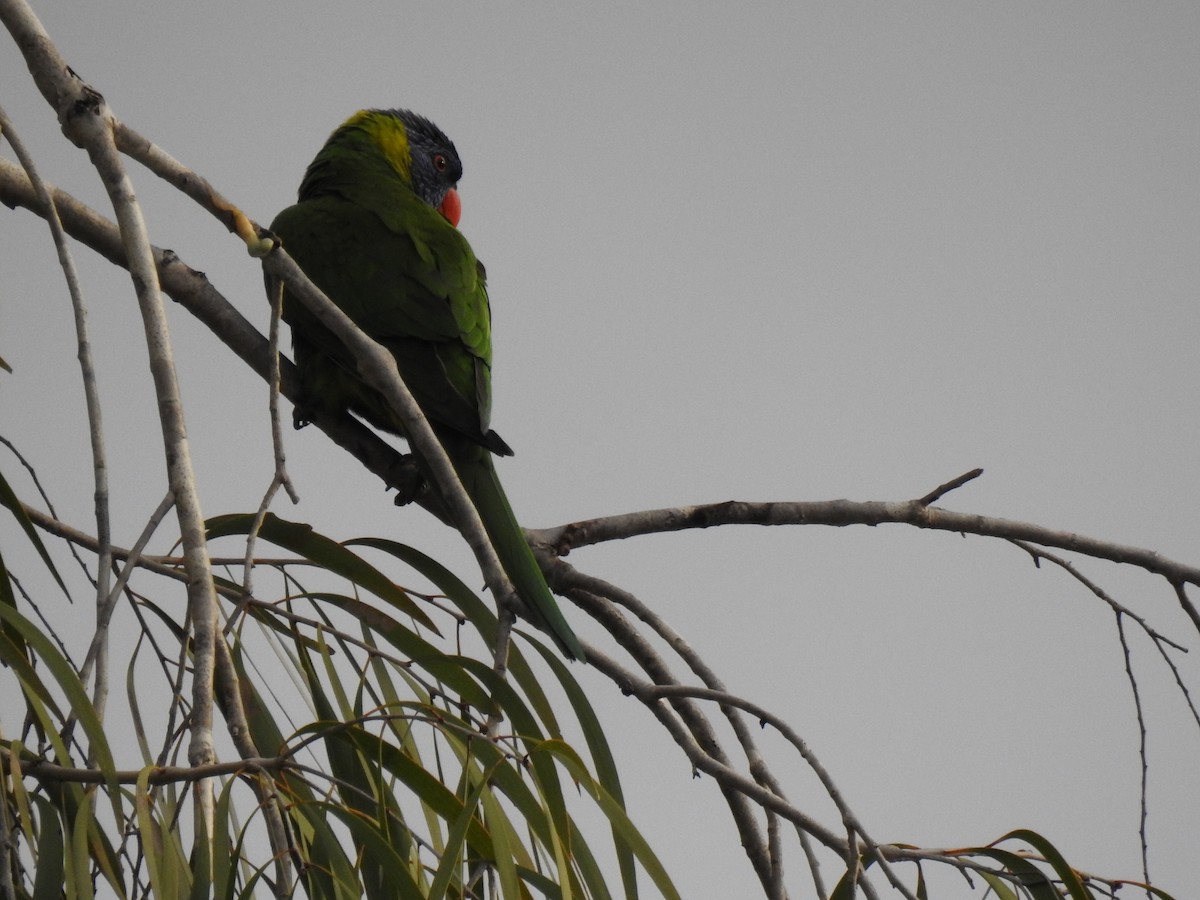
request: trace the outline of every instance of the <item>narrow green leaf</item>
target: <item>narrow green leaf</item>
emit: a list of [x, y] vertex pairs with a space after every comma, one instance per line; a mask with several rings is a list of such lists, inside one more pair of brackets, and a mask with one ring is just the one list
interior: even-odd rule
[[26, 843], [30, 846], [36, 846], [35, 824], [30, 807], [30, 796], [26, 788], [21, 770], [21, 762], [27, 752], [19, 739], [13, 739], [8, 747], [10, 753], [7, 783], [11, 792], [12, 799], [15, 804], [19, 827]]
[[316, 650], [325, 671], [326, 677], [323, 683], [329, 686], [337, 705], [336, 711], [327, 701], [327, 710], [323, 712], [322, 717], [331, 719], [344, 720], [352, 720], [361, 716], [361, 711], [356, 705], [351, 703], [346, 693], [343, 682], [344, 676], [334, 665], [324, 632], [319, 633], [316, 640], [317, 646]]
[[[199, 828], [193, 838], [191, 858], [186, 868], [181, 866], [181, 874], [188, 885], [187, 895], [193, 900], [206, 900], [213, 895], [213, 884], [214, 866], [216, 859], [226, 856], [226, 849], [215, 844], [215, 835], [206, 835]], [[170, 844], [175, 844], [174, 833]]]
[[13, 608], [0, 605], [0, 619], [14, 627], [51, 673], [66, 696], [70, 707], [87, 736], [90, 750], [104, 776], [118, 832], [124, 829], [124, 813], [119, 800], [119, 790], [116, 778], [116, 769], [105, 730], [97, 715], [94, 707], [72, 664], [61, 655], [57, 647], [32, 623]]
[[[556, 839], [563, 839], [569, 848], [572, 834], [558, 769], [550, 755], [530, 752], [529, 759], [537, 790], [543, 801], [538, 806], [548, 814], [553, 833], [538, 834], [548, 847], [552, 847]], [[539, 747], [545, 739], [536, 718], [510, 683], [495, 677], [495, 673], [487, 666], [475, 660], [463, 660], [463, 666], [476, 672], [479, 680], [485, 684], [512, 723], [514, 733], [520, 736], [523, 743], [532, 748]], [[528, 817], [532, 810], [523, 808], [522, 813]], [[517, 803], [517, 799], [505, 789], [505, 793]], [[497, 779], [502, 776], [504, 769], [497, 771]], [[528, 790], [522, 781], [521, 790]]]
[[[515, 864], [520, 843], [493, 792], [486, 788], [486, 783], [480, 797], [484, 811], [485, 821], [492, 838], [495, 849], [494, 861], [499, 879], [501, 896], [507, 900], [521, 900], [520, 881]], [[560, 868], [560, 883], [568, 878], [565, 870]]]
[[[582, 834], [577, 834], [571, 846], [571, 862], [575, 871], [571, 873], [573, 877], [577, 874], [578, 879], [584, 886], [584, 894], [591, 900], [614, 900], [608, 885], [608, 879], [604, 870], [600, 865]], [[628, 895], [625, 900], [633, 900]]]
[[[16, 609], [17, 603], [2, 553], [0, 555], [0, 605]], [[17, 631], [7, 624], [0, 624], [0, 637], [4, 637], [15, 649], [10, 652], [12, 656], [24, 658], [27, 653], [27, 649], [22, 638]]]
[[357, 546], [372, 548], [392, 556], [423, 576], [451, 601], [458, 606], [490, 645], [490, 639], [494, 634], [497, 622], [495, 614], [461, 579], [436, 560], [410, 546], [391, 540], [373, 537], [360, 537], [343, 542], [346, 547]]
[[[288, 521], [268, 513], [259, 532], [260, 538], [295, 553], [329, 571], [344, 577], [399, 609], [435, 633], [440, 633], [432, 621], [405, 591], [372, 565], [343, 545], [315, 531], [307, 524]], [[208, 541], [224, 536], [248, 534], [256, 516], [249, 514], [229, 514], [208, 520], [206, 524]]]
[[1011, 839], [1024, 841], [1036, 849], [1048, 862], [1062, 881], [1073, 900], [1095, 900], [1094, 894], [1082, 883], [1074, 869], [1066, 861], [1058, 850], [1045, 838], [1032, 830], [1024, 829], [1017, 829], [1000, 838], [998, 842]]
[[65, 881], [65, 846], [63, 830], [57, 811], [50, 802], [39, 796], [34, 796], [33, 800], [38, 808], [38, 831], [36, 867], [32, 896], [33, 900], [61, 900]]
[[979, 847], [960, 854], [990, 857], [1000, 863], [1015, 876], [1018, 884], [1035, 900], [1061, 900], [1060, 896], [1051, 884], [1047, 875], [1033, 863], [1014, 853], [994, 847]]
[[447, 688], [457, 694], [462, 701], [486, 712], [494, 708], [494, 699], [490, 690], [480, 684], [478, 678], [472, 678], [463, 658], [448, 655], [400, 624], [383, 612], [355, 598], [332, 594], [311, 595], [332, 604], [355, 616], [364, 626], [372, 628], [378, 635], [405, 656], [413, 659], [432, 675], [445, 683]]
[[165, 871], [163, 865], [162, 843], [159, 837], [157, 825], [153, 815], [151, 798], [149, 791], [149, 775], [154, 767], [146, 765], [139, 773], [135, 788], [135, 810], [141, 842], [142, 853], [147, 865], [151, 888], [157, 897], [168, 897]]
[[76, 812], [71, 840], [66, 853], [69, 865], [66, 883], [74, 889], [68, 892], [77, 900], [90, 900], [93, 896], [89, 850], [91, 834], [96, 827], [93, 805], [94, 792], [85, 792]]
[[1155, 887], [1136, 882], [1125, 882], [1129, 885], [1134, 886], [1141, 890], [1146, 890], [1162, 900], [1175, 900], [1174, 897], [1166, 892]]
[[[23, 505], [1, 472], [0, 475], [0, 504], [9, 509], [28, 538], [63, 592], [69, 598], [69, 593], [34, 525], [24, 509]], [[8, 580], [6, 573], [3, 580], [7, 589]]]
[[537, 753], [545, 753], [554, 757], [571, 773], [576, 782], [593, 797], [599, 807], [634, 853], [642, 867], [663, 897], [671, 900], [679, 895], [662, 865], [644, 838], [632, 823], [622, 805], [608, 794], [590, 775], [579, 756], [565, 742], [550, 740], [541, 743], [537, 749]]
[[[211, 892], [212, 898], [229, 898], [233, 896], [234, 882], [236, 873], [235, 864], [241, 853], [240, 844], [245, 828], [239, 836], [239, 847], [227, 852], [231, 846], [230, 825], [236, 812], [232, 804], [232, 799], [235, 787], [239, 783], [237, 779], [228, 779], [224, 783], [216, 801], [214, 816], [214, 833], [212, 843], [214, 851]], [[196, 877], [193, 881], [193, 898], [196, 894], [195, 888], [203, 879]]]
[[[444, 820], [450, 822], [458, 821], [470, 807], [461, 800], [439, 779], [395, 746], [379, 740], [373, 735], [359, 728], [347, 732], [359, 746], [365, 750], [369, 744], [372, 748], [371, 756], [378, 760], [379, 765], [414, 794], [422, 804], [433, 810]], [[485, 857], [491, 857], [495, 852], [488, 834], [478, 818], [467, 816], [467, 837], [473, 853]], [[490, 771], [494, 772], [497, 766], [494, 760]]]
[[164, 610], [150, 599], [143, 597], [139, 603], [139, 608], [153, 613], [170, 633], [177, 643], [184, 644], [189, 638], [189, 632], [180, 623], [175, 612]]
[[341, 840], [328, 825], [330, 805], [319, 801], [290, 804], [288, 810], [304, 844], [302, 848], [306, 864], [301, 870], [308, 896], [325, 900], [361, 900], [362, 891], [356, 870], [345, 854]]
[[[389, 844], [386, 852], [380, 852], [379, 843], [388, 843], [382, 835], [388, 831], [390, 805], [382, 792], [377, 769], [358, 749], [351, 735], [362, 732], [358, 725], [346, 725], [340, 728], [323, 728], [323, 743], [332, 774], [336, 780], [338, 793], [346, 813], [362, 823], [356, 834], [365, 834], [370, 831], [372, 840], [356, 843], [357, 864], [363, 889], [369, 898], [385, 897], [389, 880], [394, 878], [395, 858], [404, 858]], [[338, 722], [339, 718], [316, 672], [309, 654], [301, 651], [301, 661], [309, 681], [310, 696], [319, 718], [326, 723]], [[322, 660], [327, 663], [328, 657], [322, 642]], [[335, 678], [334, 691], [339, 691]]]
[[[624, 808], [624, 799], [617, 766], [600, 722], [584, 691], [556, 651], [539, 643], [535, 645], [554, 674], [566, 696], [583, 734], [597, 779], [609, 796]], [[636, 900], [638, 893], [634, 855], [614, 826], [612, 830], [614, 847], [626, 900]]]
[[389, 897], [397, 897], [401, 900], [423, 900], [421, 893], [408, 868], [407, 860], [395, 855], [392, 847], [383, 836], [376, 822], [336, 804], [325, 804], [326, 814], [339, 819], [350, 831], [357, 845], [387, 864], [382, 867], [388, 876], [386, 885]]
[[977, 873], [989, 886], [996, 895], [999, 900], [1018, 900], [1017, 894], [1009, 885], [1009, 883], [999, 876], [989, 871], [983, 870], [979, 870]]
[[[853, 878], [854, 872], [848, 869], [842, 876], [835, 888], [829, 897], [829, 900], [855, 900], [858, 894], [858, 885], [861, 879], [861, 874], [858, 879]], [[869, 867], [870, 862], [866, 863]]]
[[[497, 625], [497, 617], [492, 607], [483, 601], [455, 575], [440, 563], [412, 547], [385, 539], [365, 537], [346, 541], [347, 545], [372, 547], [392, 555], [424, 576], [458, 607], [480, 634], [487, 646], [493, 646]], [[550, 736], [559, 737], [561, 733], [553, 706], [547, 698], [524, 656], [515, 644], [510, 647], [509, 671]], [[540, 643], [530, 637], [529, 641], [541, 647]]]
[[462, 804], [461, 809], [451, 823], [439, 863], [427, 894], [427, 900], [443, 900], [454, 876], [456, 868], [460, 866], [465, 855], [466, 837], [471, 826], [476, 823], [476, 810], [487, 787], [490, 773], [480, 779]]
[[255, 685], [255, 679], [247, 673], [242, 655], [242, 644], [238, 642], [231, 645], [234, 664], [238, 673], [244, 711], [250, 727], [251, 736], [258, 750], [265, 755], [275, 755], [281, 752], [286, 744], [282, 731], [268, 711], [261, 695]]
[[65, 718], [58, 706], [54, 697], [31, 664], [25, 651], [26, 645], [19, 633], [14, 630], [11, 636], [16, 638], [19, 643], [15, 643], [10, 638], [10, 634], [6, 631], [0, 631], [0, 662], [12, 669], [22, 690], [27, 693], [32, 692], [53, 715], [53, 720], [44, 715], [38, 717], [46, 731], [54, 731], [60, 727]]
[[[98, 820], [93, 815], [89, 822], [90, 829], [88, 834], [91, 861], [107, 881], [113, 897], [122, 898], [126, 897], [125, 882], [122, 871], [121, 859], [115, 851], [110, 840], [109, 835], [101, 826]], [[123, 793], [122, 803], [129, 798]]]

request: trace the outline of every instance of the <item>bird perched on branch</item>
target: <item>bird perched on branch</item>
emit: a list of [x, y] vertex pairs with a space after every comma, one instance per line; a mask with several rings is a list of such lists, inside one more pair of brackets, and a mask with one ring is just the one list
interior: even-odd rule
[[[583, 650], [552, 596], [497, 477], [491, 455], [512, 455], [510, 447], [491, 429], [491, 322], [484, 270], [457, 226], [462, 208], [456, 187], [463, 170], [455, 145], [432, 122], [407, 110], [371, 110], [357, 112], [333, 133], [305, 172], [296, 204], [282, 211], [270, 226], [308, 277], [365, 332], [392, 353], [402, 378], [431, 424], [480, 516], [503, 567], [535, 623], [547, 632], [567, 658], [583, 659]], [[387, 400], [359, 377], [353, 354], [301, 303], [285, 293], [282, 316], [291, 328], [303, 400], [296, 417], [301, 425], [305, 412], [350, 410], [381, 430], [404, 434], [403, 424]]]

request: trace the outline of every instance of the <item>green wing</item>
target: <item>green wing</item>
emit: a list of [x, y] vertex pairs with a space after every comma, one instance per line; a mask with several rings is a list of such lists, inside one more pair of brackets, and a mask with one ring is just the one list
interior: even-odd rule
[[[490, 367], [491, 359], [490, 313], [483, 271], [461, 233], [408, 191], [395, 191], [390, 206], [382, 211], [335, 195], [303, 201], [281, 213], [271, 225], [290, 254], [315, 283], [367, 333], [394, 353], [401, 375], [429, 418], [501, 454], [512, 453], [490, 429], [491, 397]], [[350, 408], [381, 429], [402, 433], [400, 422], [382, 398], [358, 379], [353, 358], [340, 342], [299, 303], [285, 299], [283, 317], [291, 326], [307, 407]]]

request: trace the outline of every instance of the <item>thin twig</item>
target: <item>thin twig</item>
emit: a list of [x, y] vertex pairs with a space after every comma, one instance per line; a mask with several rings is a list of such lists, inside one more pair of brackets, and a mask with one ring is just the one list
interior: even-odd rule
[[104, 720], [108, 693], [108, 623], [111, 613], [104, 605], [111, 594], [111, 528], [109, 512], [108, 468], [104, 442], [101, 407], [95, 369], [88, 332], [86, 307], [73, 258], [50, 192], [4, 110], [0, 106], [0, 131], [9, 142], [32, 185], [42, 206], [42, 214], [49, 226], [72, 306], [77, 342], [77, 354], [82, 376], [93, 464], [94, 502], [98, 551], [95, 590], [96, 628], [80, 680], [86, 685], [94, 661], [95, 665], [92, 705], [98, 720]]
[[923, 506], [930, 506], [948, 493], [981, 476], [984, 470], [980, 468], [975, 468], [939, 486], [915, 502]]
[[1144, 618], [1117, 601], [1096, 583], [1081, 573], [1072, 562], [1025, 541], [1018, 540], [1009, 541], [1023, 550], [1033, 558], [1034, 563], [1037, 567], [1043, 559], [1064, 570], [1097, 597], [1104, 602], [1117, 614], [1126, 616], [1135, 621], [1144, 632], [1157, 644], [1164, 644], [1184, 653], [1188, 652], [1187, 648], [1155, 630]]
[[[29, 155], [2, 107], [0, 107], [0, 131], [12, 147], [41, 204], [41, 214], [49, 226], [72, 306], [77, 342], [77, 354], [82, 376], [93, 464], [94, 500], [98, 544], [96, 586], [97, 619], [101, 618], [104, 602], [110, 592], [111, 532], [109, 505], [108, 467], [103, 434], [102, 414], [95, 368], [87, 326], [87, 311], [72, 254], [49, 187], [41, 178], [33, 158]], [[103, 720], [105, 703], [108, 691], [106, 667], [102, 660], [94, 687], [93, 702], [98, 719]], [[100, 656], [107, 657], [107, 641], [102, 639]], [[106, 633], [106, 628], [98, 625], [97, 634]]]
[[[497, 628], [493, 650], [493, 673], [502, 682], [507, 680], [509, 651], [511, 647], [512, 633], [516, 618], [512, 607], [507, 604], [501, 604], [498, 610]], [[489, 737], [496, 739], [503, 718], [501, 707], [497, 705], [495, 709], [489, 713], [486, 724], [486, 732]]]
[[270, 293], [271, 311], [268, 339], [271, 350], [271, 366], [269, 378], [269, 409], [276, 482], [284, 488], [293, 504], [299, 503], [299, 496], [288, 474], [279, 407], [279, 399], [281, 383], [281, 372], [279, 346], [279, 327], [281, 319], [283, 298], [283, 286], [281, 282], [276, 284]]
[[[174, 496], [168, 491], [148, 520], [132, 549], [123, 555], [125, 563], [108, 595], [102, 600], [97, 611], [97, 630], [80, 670], [80, 680], [86, 683], [90, 669], [103, 644], [102, 635], [106, 635], [119, 598], [137, 566], [142, 553], [163, 519], [171, 509], [174, 503]], [[107, 549], [111, 558], [113, 548], [110, 544]]]
[[1147, 821], [1148, 813], [1148, 779], [1147, 732], [1139, 687], [1133, 670], [1131, 655], [1123, 620], [1123, 614], [1115, 610], [1114, 615], [1123, 656], [1126, 675], [1131, 689], [1139, 732], [1140, 784], [1140, 800], [1139, 833], [1141, 845], [1141, 858], [1144, 880], [1150, 884], [1148, 861]]

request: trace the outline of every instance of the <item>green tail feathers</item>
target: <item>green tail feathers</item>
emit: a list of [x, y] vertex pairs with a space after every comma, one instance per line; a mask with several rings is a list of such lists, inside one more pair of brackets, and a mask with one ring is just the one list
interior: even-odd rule
[[443, 442], [465, 488], [480, 516], [501, 564], [536, 625], [548, 634], [567, 658], [585, 661], [585, 654], [577, 638], [568, 624], [551, 592], [500, 483], [489, 451], [470, 441], [443, 437]]

